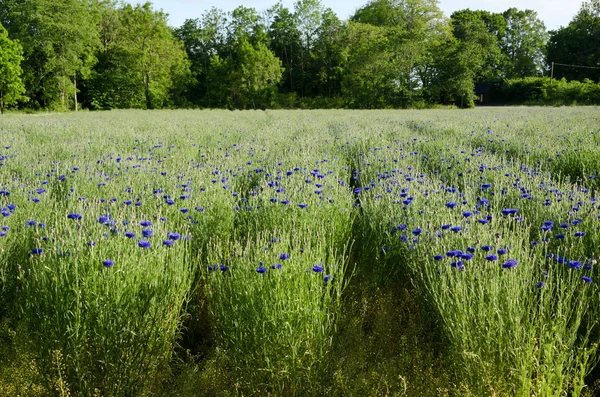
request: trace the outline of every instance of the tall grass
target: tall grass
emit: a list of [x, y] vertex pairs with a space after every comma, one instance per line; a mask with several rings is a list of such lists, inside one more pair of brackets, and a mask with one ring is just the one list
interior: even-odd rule
[[0, 123], [0, 290], [0, 394], [19, 395], [324, 395], [585, 395], [597, 362], [599, 298], [596, 261], [600, 235], [597, 195], [597, 109], [566, 109], [482, 109], [459, 111], [122, 112], [35, 116], [8, 115]]

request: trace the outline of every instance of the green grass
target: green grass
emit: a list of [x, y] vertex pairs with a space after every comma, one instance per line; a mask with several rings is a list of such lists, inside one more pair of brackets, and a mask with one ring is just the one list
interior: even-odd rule
[[[532, 396], [593, 395], [598, 390], [598, 300], [597, 248], [600, 244], [598, 189], [598, 108], [393, 111], [125, 111], [27, 116], [10, 114], [0, 119], [0, 226], [7, 226], [0, 237], [0, 395], [212, 396], [216, 395], [337, 396]], [[518, 261], [515, 268], [502, 268], [509, 258]]]

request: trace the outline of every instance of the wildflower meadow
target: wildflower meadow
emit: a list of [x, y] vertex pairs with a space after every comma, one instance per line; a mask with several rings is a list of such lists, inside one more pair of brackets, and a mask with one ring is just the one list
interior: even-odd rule
[[464, 110], [296, 111], [116, 111], [93, 113], [3, 116], [0, 121], [0, 396], [521, 396], [593, 396], [599, 394], [600, 302], [598, 268], [600, 235], [600, 109], [591, 107], [565, 108], [509, 108]]

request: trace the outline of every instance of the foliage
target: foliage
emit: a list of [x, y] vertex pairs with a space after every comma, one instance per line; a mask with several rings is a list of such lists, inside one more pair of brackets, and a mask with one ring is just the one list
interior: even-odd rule
[[95, 60], [95, 52], [99, 44], [94, 7], [94, 1], [70, 0], [9, 0], [3, 10], [4, 14], [0, 18], [5, 21], [10, 36], [19, 40], [24, 50], [24, 60], [22, 64], [27, 95], [38, 106], [65, 110], [78, 108], [77, 81], [88, 77]]
[[490, 98], [493, 103], [510, 104], [541, 104], [555, 106], [568, 106], [576, 104], [583, 105], [600, 105], [600, 85], [590, 80], [568, 82], [565, 78], [558, 80], [555, 78], [551, 84], [548, 77], [541, 78], [533, 77], [523, 79], [519, 79], [499, 80], [492, 84], [490, 92]]
[[[547, 53], [547, 59], [548, 67], [553, 62], [579, 66], [600, 67], [600, 2], [596, 0], [591, 0], [583, 3], [581, 9], [575, 16], [568, 26], [550, 32]], [[591, 69], [557, 65], [553, 75], [559, 79], [564, 77], [568, 80], [577, 80], [582, 81], [586, 78], [596, 82], [600, 82], [600, 69]]]
[[396, 77], [397, 65], [391, 62], [390, 57], [391, 52], [390, 41], [384, 28], [352, 21], [348, 26], [346, 39], [348, 43], [347, 61], [343, 65], [345, 72], [342, 82], [342, 92], [346, 97], [350, 107], [359, 108], [380, 108], [385, 106], [387, 101], [394, 89], [394, 78]]
[[20, 64], [23, 59], [22, 54], [22, 48], [18, 42], [13, 41], [8, 38], [8, 34], [5, 28], [0, 23], [0, 114], [3, 114], [5, 107], [11, 105], [24, 98], [21, 94], [25, 93], [25, 88], [21, 79], [22, 70]]
[[[555, 62], [557, 78], [598, 80], [599, 5], [597, 0], [588, 0], [568, 26], [549, 33], [534, 10], [510, 8], [502, 13], [467, 9], [456, 11], [448, 19], [440, 10], [438, 0], [370, 0], [346, 20], [342, 20], [319, 0], [297, 0], [290, 8], [278, 3], [264, 11], [242, 5], [228, 12], [213, 7], [200, 16], [187, 19], [180, 27], [169, 28], [166, 14], [153, 8], [152, 3], [133, 5], [117, 0], [7, 0], [0, 3], [0, 20], [8, 31], [10, 40], [17, 41], [23, 46], [22, 79], [29, 106], [35, 109], [76, 110], [82, 105], [89, 109], [199, 107], [232, 109], [331, 106], [358, 108], [419, 108], [442, 104], [473, 107], [475, 84], [504, 79], [539, 77], [547, 73], [551, 63]], [[589, 67], [566, 66], [559, 63]]]
[[520, 11], [515, 8], [510, 8], [502, 14], [506, 22], [506, 30], [501, 40], [500, 47], [504, 56], [506, 57], [506, 62], [503, 75], [508, 78], [534, 76], [543, 75], [545, 71], [545, 48], [548, 36], [543, 22], [539, 20], [535, 11], [531, 10]]
[[105, 109], [127, 107], [152, 109], [170, 106], [189, 81], [189, 66], [186, 55], [180, 43], [175, 40], [167, 23], [165, 14], [152, 10], [149, 2], [143, 5], [127, 5], [116, 12], [109, 7], [104, 9], [102, 23], [106, 28], [103, 32], [102, 40], [104, 47], [100, 62], [96, 65], [89, 91], [89, 99], [93, 108]]

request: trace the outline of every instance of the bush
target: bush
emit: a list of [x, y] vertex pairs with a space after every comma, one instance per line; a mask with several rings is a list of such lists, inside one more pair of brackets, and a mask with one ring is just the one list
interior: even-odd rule
[[578, 81], [568, 81], [564, 79], [550, 81], [549, 77], [528, 77], [520, 79], [498, 80], [491, 83], [490, 94], [490, 104], [519, 105], [536, 105], [567, 106], [576, 104], [583, 105], [596, 105], [600, 104], [600, 85], [588, 79], [582, 82]]

